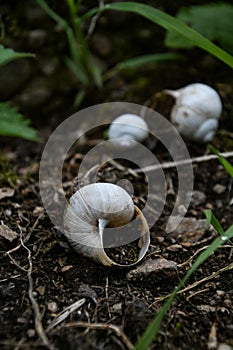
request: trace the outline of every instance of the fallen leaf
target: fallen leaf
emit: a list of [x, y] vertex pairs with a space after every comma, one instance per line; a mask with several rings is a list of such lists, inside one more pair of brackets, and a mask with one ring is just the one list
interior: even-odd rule
[[33, 214], [34, 216], [42, 214], [44, 212], [44, 208], [39, 206], [35, 207], [35, 209], [33, 210]]
[[73, 268], [73, 266], [71, 265], [66, 265], [68, 266], [64, 266], [61, 270], [63, 272], [65, 272]]
[[3, 187], [5, 188], [0, 188], [0, 200], [7, 197], [12, 197], [14, 194], [15, 190], [11, 188], [7, 187]]
[[45, 286], [40, 286], [36, 288], [36, 290], [42, 297], [44, 295], [45, 291]]
[[9, 227], [3, 224], [1, 224], [0, 227], [0, 236], [1, 236], [10, 241], [12, 241], [18, 237], [16, 236], [18, 236], [16, 232], [12, 231]]

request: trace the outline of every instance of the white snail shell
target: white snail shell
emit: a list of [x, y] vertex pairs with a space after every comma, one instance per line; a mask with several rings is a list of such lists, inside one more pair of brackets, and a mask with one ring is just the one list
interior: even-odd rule
[[[116, 185], [108, 183], [94, 183], [81, 188], [71, 197], [64, 214], [64, 232], [74, 249], [78, 252], [108, 266], [112, 265], [125, 266], [130, 265], [119, 264], [107, 255], [104, 246], [104, 231], [107, 231], [106, 235], [110, 234], [109, 238], [111, 239], [111, 228], [117, 228], [126, 225], [127, 230], [123, 232], [130, 235], [130, 229], [127, 224], [135, 221], [135, 217], [140, 220], [140, 233], [136, 233], [138, 241], [139, 252], [137, 261], [133, 262], [132, 265], [140, 261], [145, 255], [150, 243], [150, 235], [148, 225], [145, 218], [140, 210], [135, 206], [131, 197], [124, 189]], [[131, 240], [126, 237], [127, 244], [133, 240]]]
[[171, 121], [181, 134], [188, 139], [200, 142], [208, 142], [212, 140], [218, 128], [218, 119], [220, 118], [222, 111], [222, 105], [221, 100], [217, 92], [210, 86], [200, 83], [195, 83], [174, 91], [172, 90], [164, 90], [176, 99], [175, 103], [171, 111]]
[[134, 141], [138, 142], [142, 142], [147, 138], [149, 133], [149, 129], [147, 123], [140, 117], [134, 114], [124, 114], [114, 119], [109, 128], [109, 138], [115, 146], [131, 147], [134, 145]]

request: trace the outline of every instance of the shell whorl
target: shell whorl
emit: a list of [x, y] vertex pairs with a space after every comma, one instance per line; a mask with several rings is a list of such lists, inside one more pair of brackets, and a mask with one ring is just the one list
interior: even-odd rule
[[[136, 231], [137, 237], [135, 238], [139, 239], [138, 246], [140, 250], [138, 257], [138, 262], [144, 256], [149, 246], [149, 229], [146, 220], [139, 209], [135, 207], [132, 199], [128, 193], [121, 187], [110, 183], [95, 183], [83, 187], [73, 194], [65, 211], [64, 216], [64, 233], [75, 250], [100, 262], [105, 265], [116, 265], [123, 266], [113, 261], [106, 253], [104, 249], [103, 238], [103, 233], [106, 227], [107, 235], [110, 234], [108, 241], [112, 239], [111, 232], [112, 228], [127, 228], [123, 232], [124, 236], [130, 233], [127, 225], [132, 222], [134, 217], [140, 217], [141, 223], [141, 236]], [[126, 237], [126, 242], [129, 237]]]
[[176, 104], [179, 106], [187, 106], [198, 114], [202, 116], [203, 120], [211, 118], [214, 119], [219, 119], [222, 111], [222, 105], [221, 100], [217, 92], [211, 87], [205, 84], [199, 83], [194, 83], [175, 91], [176, 93], [175, 97], [176, 99]]
[[105, 253], [103, 245], [103, 231], [105, 227], [120, 227], [130, 223], [134, 216], [135, 208], [133, 201], [129, 194], [121, 187], [113, 184], [105, 183], [96, 183], [85, 186], [80, 189], [71, 197], [64, 214], [64, 232], [73, 247], [79, 252], [100, 261], [106, 265], [113, 265], [114, 263]]
[[222, 111], [222, 105], [221, 100], [217, 92], [211, 87], [205, 84], [199, 83], [194, 83], [174, 91], [170, 90], [164, 90], [169, 94], [174, 97], [175, 103], [171, 111], [171, 121], [181, 134], [188, 139], [200, 142], [209, 142], [214, 136], [218, 127], [218, 119], [220, 118]]
[[116, 146], [120, 145], [121, 146], [133, 146], [133, 141], [140, 142], [144, 141], [148, 137], [149, 129], [147, 123], [140, 117], [136, 115], [132, 114], [124, 114], [114, 119], [109, 128], [109, 138]]

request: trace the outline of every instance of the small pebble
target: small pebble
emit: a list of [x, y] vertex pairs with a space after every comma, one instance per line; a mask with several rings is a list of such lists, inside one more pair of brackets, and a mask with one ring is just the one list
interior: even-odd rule
[[193, 206], [197, 206], [201, 204], [205, 203], [206, 199], [206, 197], [205, 193], [197, 190], [195, 190], [194, 192], [193, 190], [192, 196], [191, 203]]
[[212, 300], [209, 301], [209, 303], [211, 306], [215, 306], [216, 305], [216, 301], [212, 299]]
[[184, 215], [186, 214], [187, 210], [187, 208], [183, 205], [179, 205], [178, 209], [178, 213], [183, 216]]
[[25, 324], [29, 321], [27, 319], [23, 317], [19, 317], [18, 319], [17, 317], [17, 322], [21, 324]]
[[218, 296], [222, 296], [225, 295], [225, 291], [221, 290], [217, 290], [216, 293]]
[[223, 201], [221, 200], [216, 200], [215, 202], [216, 208], [220, 209], [223, 208]]
[[33, 80], [26, 86], [24, 90], [23, 90], [17, 95], [16, 99], [17, 103], [19, 103], [25, 108], [38, 108], [38, 107], [47, 103], [51, 97], [52, 93], [52, 90], [45, 78], [38, 78]]
[[221, 194], [225, 192], [226, 190], [226, 186], [220, 184], [216, 184], [215, 186], [214, 184], [213, 191], [217, 194]]
[[34, 337], [36, 333], [34, 329], [28, 329], [27, 334], [29, 338], [30, 338]]
[[28, 35], [28, 43], [29, 47], [33, 49], [37, 49], [41, 47], [45, 44], [47, 35], [46, 31], [41, 29], [35, 29], [31, 31], [30, 31]]
[[[177, 225], [177, 220], [179, 220], [179, 217], [170, 217], [169, 221], [168, 230], [171, 231], [171, 236], [176, 238], [175, 242], [173, 242], [174, 244], [177, 240], [180, 243], [184, 242], [189, 243], [195, 243], [201, 240], [205, 234], [207, 230], [211, 229], [211, 226], [207, 223], [208, 222], [204, 219], [197, 220], [196, 218], [192, 217], [186, 217], [180, 222], [178, 226]], [[172, 228], [175, 227], [174, 229]]]
[[92, 299], [92, 300], [96, 302], [97, 296], [97, 294], [89, 285], [85, 284], [84, 284], [79, 287], [78, 292], [79, 297], [86, 298], [87, 298], [87, 297]]
[[220, 344], [219, 345], [217, 349], [218, 350], [232, 350], [232, 346], [231, 346], [227, 344], [222, 343]]
[[163, 243], [165, 239], [165, 238], [161, 236], [157, 236], [156, 239], [158, 243]]
[[134, 281], [142, 279], [147, 277], [152, 274], [161, 273], [161, 272], [167, 276], [167, 277], [171, 277], [176, 275], [177, 273], [177, 266], [176, 262], [162, 258], [158, 258], [160, 259], [153, 259], [155, 260], [149, 259], [145, 261], [145, 262], [138, 266], [134, 269], [128, 272], [126, 276], [128, 280], [132, 280]]
[[56, 302], [49, 302], [47, 306], [49, 311], [53, 312], [51, 313], [56, 313], [58, 309], [58, 306]]
[[225, 299], [223, 302], [224, 306], [230, 308], [232, 307], [232, 301], [229, 299]]
[[118, 312], [122, 310], [122, 303], [116, 303], [118, 304], [114, 304], [112, 307], [112, 310], [116, 312]]

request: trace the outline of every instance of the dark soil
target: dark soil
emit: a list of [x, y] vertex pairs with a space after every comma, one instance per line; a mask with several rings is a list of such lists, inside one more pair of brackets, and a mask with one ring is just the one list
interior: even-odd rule
[[[164, 228], [175, 201], [177, 175], [173, 167], [164, 171], [171, 190], [168, 195], [165, 207], [159, 219], [151, 229], [151, 245], [142, 263], [150, 259], [164, 258], [178, 264], [175, 274], [165, 268], [137, 279], [131, 279], [129, 273], [134, 267], [115, 268], [103, 266], [73, 251], [63, 236], [51, 222], [41, 202], [38, 181], [38, 172], [41, 154], [46, 141], [54, 127], [75, 111], [73, 100], [77, 90], [77, 82], [72, 80], [60, 57], [67, 51], [65, 40], [53, 24], [33, 2], [23, 0], [12, 12], [13, 1], [4, 2], [0, 5], [6, 30], [5, 43], [17, 50], [34, 52], [38, 55], [36, 62], [22, 60], [25, 70], [23, 78], [8, 88], [0, 87], [6, 93], [1, 100], [12, 100], [38, 129], [43, 141], [39, 144], [18, 139], [1, 138], [0, 157], [0, 190], [10, 191], [0, 201], [0, 225], [5, 225], [14, 232], [1, 229], [0, 243], [0, 348], [6, 350], [57, 348], [61, 350], [129, 349], [137, 340], [163, 304], [162, 298], [170, 294], [190, 267], [191, 263], [183, 264], [202, 248], [209, 245], [218, 234], [207, 228], [199, 235], [190, 228], [191, 237], [187, 231], [183, 237], [176, 232], [167, 235]], [[222, 343], [233, 347], [233, 294], [232, 243], [228, 242], [220, 248], [199, 268], [186, 285], [187, 289], [178, 295], [166, 315], [158, 336], [150, 348], [163, 350], [218, 349]], [[80, 108], [108, 101], [124, 101], [147, 105], [168, 117], [168, 111], [173, 101], [160, 99], [160, 91], [165, 88], [177, 88], [192, 82], [201, 82], [211, 85], [219, 91], [224, 107], [219, 130], [212, 143], [222, 152], [233, 150], [233, 125], [232, 121], [233, 99], [233, 83], [232, 70], [223, 64], [201, 51], [195, 49], [185, 53], [185, 62], [165, 62], [158, 66], [125, 73], [119, 73], [107, 82], [101, 90], [90, 87]], [[127, 15], [122, 14], [117, 17], [111, 13], [111, 17], [104, 15], [97, 28], [91, 44], [96, 54], [109, 68], [122, 58], [129, 58], [122, 54], [129, 41], [132, 48], [131, 55], [150, 53], [154, 43], [153, 36], [157, 33], [159, 45], [158, 51], [165, 50], [162, 45], [163, 31], [137, 17], [139, 28], [131, 33], [126, 28], [129, 22]], [[194, 196], [186, 216], [200, 220], [205, 218], [204, 211], [211, 208], [225, 230], [233, 223], [232, 196], [232, 180], [217, 159], [193, 164], [194, 178]], [[103, 139], [105, 130], [99, 130], [87, 139], [77, 153], [72, 149], [64, 165], [64, 188], [69, 198], [75, 187], [75, 178], [80, 164], [92, 141]], [[134, 203], [142, 208], [146, 199], [145, 191], [146, 185], [143, 175], [138, 181], [132, 174], [122, 173], [116, 166], [101, 169], [98, 181], [114, 182], [127, 177], [135, 186]], [[48, 329], [61, 311], [84, 297], [83, 304], [58, 325]], [[191, 157], [210, 154], [207, 145], [186, 142]], [[35, 28], [46, 30], [46, 42], [33, 48], [32, 32]], [[167, 150], [158, 144], [155, 149], [161, 163], [171, 160]], [[13, 61], [2, 74], [6, 79], [16, 67]], [[176, 9], [175, 5], [168, 10], [162, 2], [156, 1], [157, 6], [173, 14]], [[52, 73], [46, 74], [49, 60], [55, 61]], [[103, 53], [100, 38], [109, 44], [108, 51]], [[46, 346], [41, 338], [44, 328], [49, 342]], [[40, 314], [43, 328], [38, 330], [38, 319]], [[135, 39], [134, 34], [139, 42], [137, 50], [133, 44]], [[148, 32], [143, 31], [146, 22]], [[40, 100], [38, 91], [42, 91]], [[228, 159], [233, 164], [233, 158]]]

